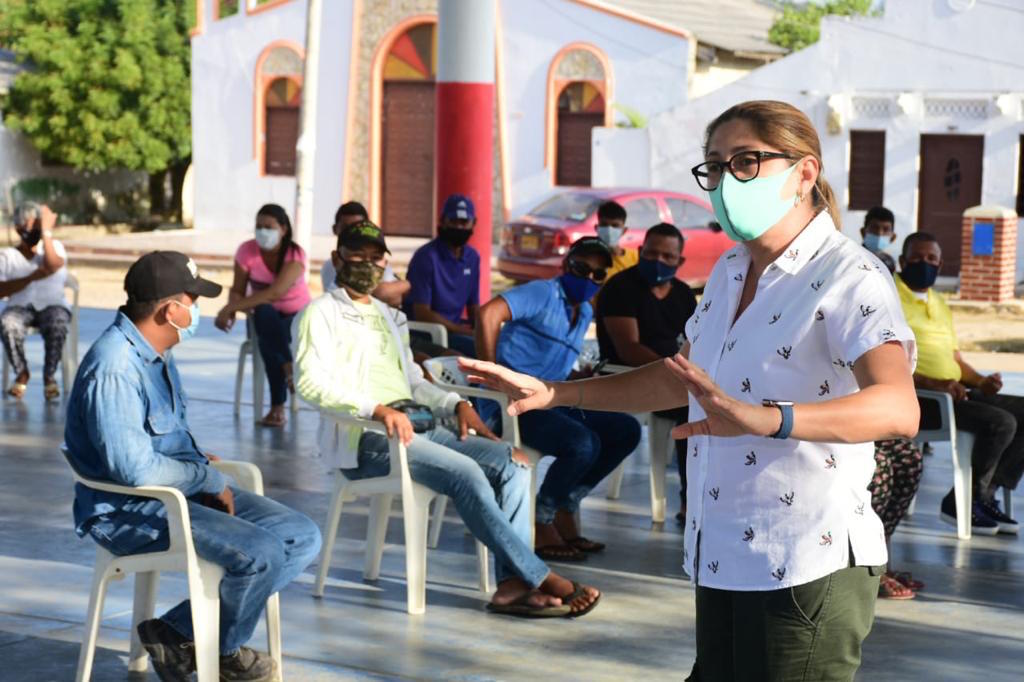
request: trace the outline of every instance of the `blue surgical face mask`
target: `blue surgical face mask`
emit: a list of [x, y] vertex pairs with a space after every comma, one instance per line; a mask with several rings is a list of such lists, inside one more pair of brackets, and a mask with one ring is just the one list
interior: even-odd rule
[[613, 248], [617, 247], [626, 230], [626, 227], [618, 227], [603, 225], [597, 225], [597, 235], [599, 239], [607, 245]]
[[659, 260], [649, 259], [642, 257], [638, 260], [637, 267], [638, 271], [642, 278], [652, 287], [662, 284], [669, 281], [674, 278], [678, 266], [674, 266], [668, 265]]
[[273, 250], [280, 242], [282, 235], [279, 230], [272, 228], [265, 228], [257, 227], [255, 230], [255, 238], [260, 248], [265, 251]]
[[600, 290], [600, 285], [588, 278], [581, 277], [570, 273], [566, 273], [560, 276], [560, 281], [563, 288], [569, 301], [574, 304], [580, 304], [590, 300]]
[[716, 217], [727, 235], [736, 242], [746, 242], [758, 238], [779, 222], [794, 206], [794, 196], [781, 197], [783, 188], [796, 167], [796, 163], [788, 169], [771, 176], [760, 176], [744, 182], [737, 180], [730, 172], [724, 172], [718, 186], [709, 193]]
[[892, 237], [889, 235], [881, 235], [869, 232], [865, 234], [863, 241], [863, 246], [873, 253], [878, 253], [887, 249], [892, 242]]
[[168, 322], [178, 331], [179, 343], [193, 337], [198, 329], [200, 318], [200, 314], [199, 305], [197, 301], [190, 306], [184, 304], [176, 301], [171, 302], [182, 307], [188, 307], [190, 314], [190, 324], [186, 327], [180, 327], [168, 318]]

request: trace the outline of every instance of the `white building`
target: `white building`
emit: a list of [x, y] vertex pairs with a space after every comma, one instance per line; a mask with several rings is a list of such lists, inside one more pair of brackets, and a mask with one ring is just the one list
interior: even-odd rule
[[[758, 69], [731, 84], [652, 118], [645, 131], [595, 130], [594, 178], [697, 192], [690, 168], [702, 160], [703, 131], [712, 119], [733, 104], [750, 99], [778, 99], [792, 103], [810, 115], [822, 138], [825, 175], [841, 198], [843, 230], [852, 236], [863, 223], [864, 209], [881, 203], [895, 212], [899, 237], [919, 229], [937, 234], [948, 265], [943, 274], [957, 275], [960, 257], [960, 217], [964, 208], [981, 203], [1021, 208], [1022, 194], [1021, 149], [1024, 133], [1024, 3], [963, 0], [886, 0], [883, 17], [853, 19], [829, 18], [823, 21], [820, 42]], [[632, 147], [615, 137], [632, 134]]]

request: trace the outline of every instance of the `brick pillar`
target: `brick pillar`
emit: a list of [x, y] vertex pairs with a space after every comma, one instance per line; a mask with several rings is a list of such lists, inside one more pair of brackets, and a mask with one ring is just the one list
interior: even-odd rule
[[960, 297], [964, 300], [1002, 302], [1014, 299], [1014, 282], [1018, 216], [1013, 210], [998, 206], [977, 206], [968, 209], [963, 213], [962, 228], [962, 256], [960, 278]]

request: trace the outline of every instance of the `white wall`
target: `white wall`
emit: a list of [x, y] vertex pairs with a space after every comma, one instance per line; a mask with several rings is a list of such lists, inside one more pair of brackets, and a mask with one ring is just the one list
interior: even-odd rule
[[500, 3], [503, 32], [505, 107], [513, 215], [529, 208], [551, 189], [551, 171], [544, 166], [544, 141], [548, 70], [556, 53], [567, 44], [579, 41], [597, 45], [611, 60], [614, 90], [607, 99], [608, 106], [617, 100], [647, 116], [667, 110], [686, 101], [688, 54], [688, 42], [683, 38], [570, 2], [534, 0], [514, 0]]
[[[259, 206], [266, 203], [281, 203], [294, 219], [295, 177], [261, 176], [253, 144], [255, 64], [264, 48], [274, 41], [287, 40], [304, 46], [306, 2], [292, 2], [252, 16], [243, 13], [213, 22], [212, 3], [208, 2], [204, 32], [192, 39], [192, 81], [193, 163], [195, 170], [195, 227], [200, 230], [244, 229], [252, 225]], [[351, 1], [324, 2], [315, 182], [313, 233], [328, 233], [341, 196], [351, 31]]]
[[[884, 18], [851, 20], [834, 18], [824, 21], [819, 43], [764, 67], [717, 91], [650, 120], [650, 175], [653, 186], [692, 192], [698, 190], [688, 169], [700, 161], [704, 126], [729, 106], [749, 99], [777, 99], [790, 102], [807, 113], [820, 133], [826, 175], [845, 206], [847, 179], [847, 151], [850, 129], [885, 129], [886, 138], [885, 204], [895, 212], [900, 236], [917, 229], [918, 157], [921, 133], [985, 134], [982, 203], [1015, 206], [1018, 142], [1024, 128], [1020, 111], [1005, 116], [992, 104], [986, 116], [927, 116], [921, 107], [911, 106], [908, 114], [895, 103], [903, 92], [923, 98], [984, 99], [992, 103], [999, 94], [1024, 92], [1024, 13], [981, 3], [964, 13], [954, 13], [944, 0], [887, 0]], [[840, 133], [828, 134], [829, 96], [836, 95], [887, 98], [892, 102], [892, 114], [882, 117], [858, 116], [848, 101]], [[854, 234], [863, 222], [863, 213], [843, 210], [844, 231]]]

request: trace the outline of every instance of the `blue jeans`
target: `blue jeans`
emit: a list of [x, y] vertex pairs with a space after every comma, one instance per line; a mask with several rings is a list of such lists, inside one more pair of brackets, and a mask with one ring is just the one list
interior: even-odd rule
[[291, 340], [291, 325], [295, 314], [285, 314], [278, 311], [269, 304], [263, 304], [256, 307], [253, 312], [253, 317], [259, 350], [263, 360], [270, 389], [272, 406], [284, 405], [287, 401], [287, 382], [283, 366], [293, 361], [290, 348]]
[[[513, 577], [519, 577], [533, 587], [539, 586], [548, 575], [550, 569], [533, 553], [529, 510], [530, 478], [529, 468], [514, 461], [510, 444], [472, 436], [461, 442], [451, 430], [441, 427], [416, 436], [407, 448], [410, 474], [413, 480], [451, 499], [470, 532], [495, 554], [496, 576], [498, 583]], [[359, 442], [358, 468], [341, 470], [347, 478], [354, 480], [384, 476], [390, 472], [388, 440], [378, 432], [364, 432]]]
[[637, 419], [627, 414], [563, 408], [528, 412], [519, 416], [520, 435], [524, 444], [546, 455], [555, 457], [556, 461], [549, 468], [537, 496], [536, 507], [536, 523], [552, 523], [557, 509], [575, 513], [582, 499], [620, 464], [640, 444], [641, 428]]
[[[236, 505], [234, 516], [206, 507], [191, 499], [188, 504], [194, 548], [200, 557], [224, 568], [225, 573], [220, 585], [220, 650], [222, 655], [232, 654], [251, 637], [269, 597], [282, 589], [304, 570], [318, 554], [321, 544], [320, 530], [310, 518], [268, 498], [231, 487]], [[142, 516], [128, 512], [119, 512], [100, 518], [89, 530], [96, 542], [115, 555], [138, 554], [165, 550], [169, 546], [165, 512], [161, 509], [159, 514]], [[190, 604], [187, 599], [160, 617], [186, 639], [193, 640]], [[163, 528], [154, 540], [150, 528]]]

